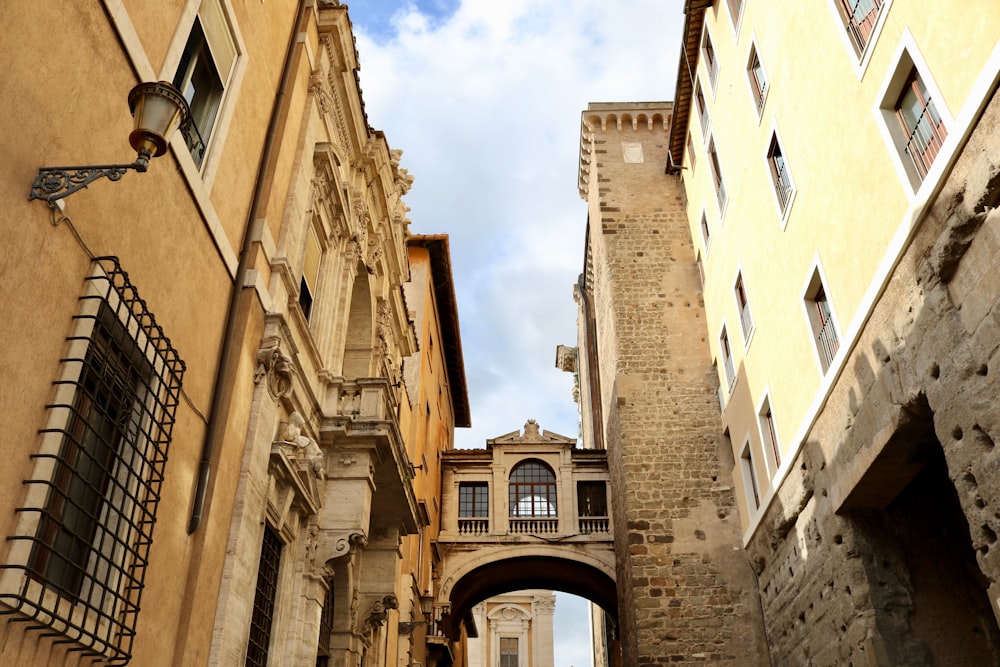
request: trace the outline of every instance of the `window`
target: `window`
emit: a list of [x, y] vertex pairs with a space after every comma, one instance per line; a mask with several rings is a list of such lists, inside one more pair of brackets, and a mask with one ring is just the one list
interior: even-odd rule
[[773, 132], [767, 155], [767, 161], [780, 213], [783, 219], [789, 210], [794, 192], [794, 188], [782, 148], [776, 133]]
[[711, 241], [711, 234], [706, 214], [703, 210], [701, 217], [700, 226], [704, 245], [706, 254], [708, 253]]
[[464, 482], [459, 484], [459, 517], [466, 518], [484, 518], [489, 516], [488, 505], [489, 486], [487, 482]]
[[728, 0], [728, 5], [730, 17], [734, 27], [734, 29], [738, 29], [740, 23], [742, 8], [743, 10], [743, 0]]
[[196, 16], [172, 83], [182, 92], [190, 107], [191, 119], [182, 129], [188, 147], [197, 166], [202, 166], [227, 86], [234, 71], [238, 53], [231, 27], [219, 0], [204, 0]]
[[714, 48], [710, 34], [706, 27], [702, 40], [702, 53], [706, 68], [708, 72], [711, 87], [714, 93], [716, 88], [719, 71], [719, 63], [714, 52]]
[[707, 140], [710, 134], [711, 126], [711, 120], [708, 109], [699, 78], [696, 83], [695, 92], [695, 101], [698, 112], [700, 125], [701, 125], [703, 135]]
[[687, 139], [687, 148], [689, 156], [689, 165], [692, 170], [696, 167], [696, 158], [695, 149], [691, 134], [689, 132]]
[[320, 619], [319, 637], [317, 649], [317, 654], [316, 667], [329, 667], [333, 648], [331, 644], [334, 623], [335, 603], [335, 597], [333, 581], [331, 580], [325, 597]]
[[886, 3], [886, 0], [836, 0], [842, 18], [849, 37], [857, 55], [861, 57], [864, 53], [874, 34], [879, 17]]
[[245, 666], [251, 667], [267, 667], [271, 630], [277, 594], [280, 561], [283, 544], [279, 536], [270, 526], [265, 526], [260, 557], [256, 590], [254, 599]]
[[735, 382], [735, 373], [734, 366], [728, 334], [724, 325], [720, 337], [720, 348], [725, 374], [726, 386], [731, 391]]
[[781, 466], [781, 458], [776, 429], [769, 398], [766, 394], [758, 411], [758, 418], [763, 446], [765, 450], [769, 451], [773, 458], [774, 468], [776, 470]]
[[727, 201], [727, 194], [715, 145], [714, 137], [709, 139], [708, 151], [708, 155], [711, 174], [716, 192], [718, 204], [720, 209], [720, 214], [724, 211]]
[[310, 225], [307, 231], [302, 273], [300, 281], [299, 304], [305, 318], [309, 321], [312, 311], [312, 307], [318, 284], [322, 251], [316, 232]]
[[31, 479], [24, 481], [28, 490], [15, 533], [7, 539], [11, 545], [7, 564], [0, 568], [0, 602], [25, 615], [29, 625], [71, 637], [89, 657], [125, 664], [129, 659], [164, 472], [185, 367], [114, 257], [96, 259], [68, 347], [50, 411], [49, 427], [41, 431], [41, 444]]
[[500, 637], [499, 642], [499, 667], [519, 667], [518, 637]]
[[946, 127], [931, 98], [923, 81], [914, 67], [910, 70], [902, 91], [894, 106], [896, 117], [906, 138], [905, 146], [903, 150], [921, 180], [925, 177], [931, 165], [938, 153], [947, 135]]
[[582, 481], [577, 484], [578, 515], [582, 517], [607, 517], [608, 513], [606, 491], [606, 483], [602, 481], [590, 482]]
[[831, 305], [822, 279], [817, 268], [814, 272], [806, 289], [805, 302], [808, 320], [815, 341], [820, 363], [821, 370], [825, 373], [832, 363], [839, 348], [839, 342]]
[[751, 448], [751, 444], [748, 438], [743, 446], [740, 458], [740, 464], [742, 477], [749, 510], [753, 512], [760, 508], [760, 493]]
[[762, 113], [768, 90], [768, 81], [766, 75], [759, 58], [755, 44], [751, 44], [750, 54], [747, 66], [747, 73], [756, 110], [759, 118]]
[[754, 326], [750, 307], [741, 272], [737, 274], [734, 290], [735, 294], [737, 307], [739, 314], [741, 323], [741, 327], [745, 343], [749, 344], [750, 339], [754, 330]]
[[517, 465], [511, 473], [509, 488], [510, 516], [521, 518], [551, 518], [557, 516], [557, 493], [555, 477], [551, 469], [540, 461], [526, 461]]

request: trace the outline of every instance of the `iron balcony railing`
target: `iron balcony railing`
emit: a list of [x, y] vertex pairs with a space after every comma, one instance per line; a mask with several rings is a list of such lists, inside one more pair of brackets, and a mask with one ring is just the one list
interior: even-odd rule
[[742, 305], [740, 316], [743, 334], [745, 340], [749, 338], [753, 330], [753, 321], [749, 303], [747, 302]]
[[884, 0], [856, 0], [846, 8], [850, 13], [846, 18], [846, 25], [848, 33], [859, 55], [863, 54], [868, 44], [884, 4]]
[[825, 360], [827, 367], [831, 364], [839, 348], [839, 342], [832, 320], [828, 320], [822, 327], [817, 336], [817, 340], [819, 348]]
[[924, 178], [928, 172], [946, 137], [946, 131], [935, 110], [932, 101], [928, 99], [908, 138], [904, 151], [909, 157], [920, 178]]

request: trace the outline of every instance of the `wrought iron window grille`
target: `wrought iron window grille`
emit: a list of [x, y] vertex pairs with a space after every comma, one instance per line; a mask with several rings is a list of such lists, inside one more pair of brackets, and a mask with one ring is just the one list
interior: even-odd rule
[[25, 480], [27, 491], [15, 534], [6, 538], [11, 544], [8, 562], [0, 565], [0, 614], [76, 652], [114, 666], [129, 663], [165, 468], [185, 366], [115, 257], [96, 258], [69, 343], [54, 402], [46, 407], [50, 413], [49, 426], [40, 430], [42, 441], [31, 480]]

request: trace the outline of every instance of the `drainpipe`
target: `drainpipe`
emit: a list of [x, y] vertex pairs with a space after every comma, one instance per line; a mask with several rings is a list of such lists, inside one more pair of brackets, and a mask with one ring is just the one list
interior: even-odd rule
[[220, 358], [214, 382], [213, 399], [200, 460], [196, 490], [187, 531], [189, 535], [196, 533], [203, 516], [211, 468], [217, 446], [222, 439], [226, 424], [220, 417], [223, 407], [228, 403], [232, 392], [225, 379], [235, 367], [235, 357], [239, 350], [236, 345], [238, 312], [240, 300], [252, 262], [254, 246], [261, 241], [263, 222], [258, 216], [265, 184], [267, 169], [271, 159], [280, 115], [291, 75], [294, 52], [307, 7], [311, 0], [299, 0], [295, 21], [289, 40], [280, 81], [274, 102], [258, 170], [227, 314]]

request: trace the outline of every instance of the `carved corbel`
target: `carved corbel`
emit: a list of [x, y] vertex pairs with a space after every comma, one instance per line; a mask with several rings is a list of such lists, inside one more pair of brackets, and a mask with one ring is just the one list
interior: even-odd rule
[[277, 336], [270, 336], [264, 338], [256, 356], [257, 365], [255, 369], [254, 378], [255, 384], [259, 384], [262, 380], [266, 380], [268, 392], [274, 400], [287, 398], [291, 393], [295, 371], [292, 359], [281, 350], [281, 338]]
[[387, 619], [389, 610], [399, 608], [398, 600], [395, 595], [391, 594], [384, 596], [381, 600], [377, 600], [373, 603], [370, 611], [363, 624], [365, 631], [369, 631], [384, 624]]
[[349, 556], [367, 544], [368, 540], [367, 536], [358, 530], [346, 533], [333, 534], [329, 531], [321, 531], [319, 542], [319, 555], [326, 563]]

